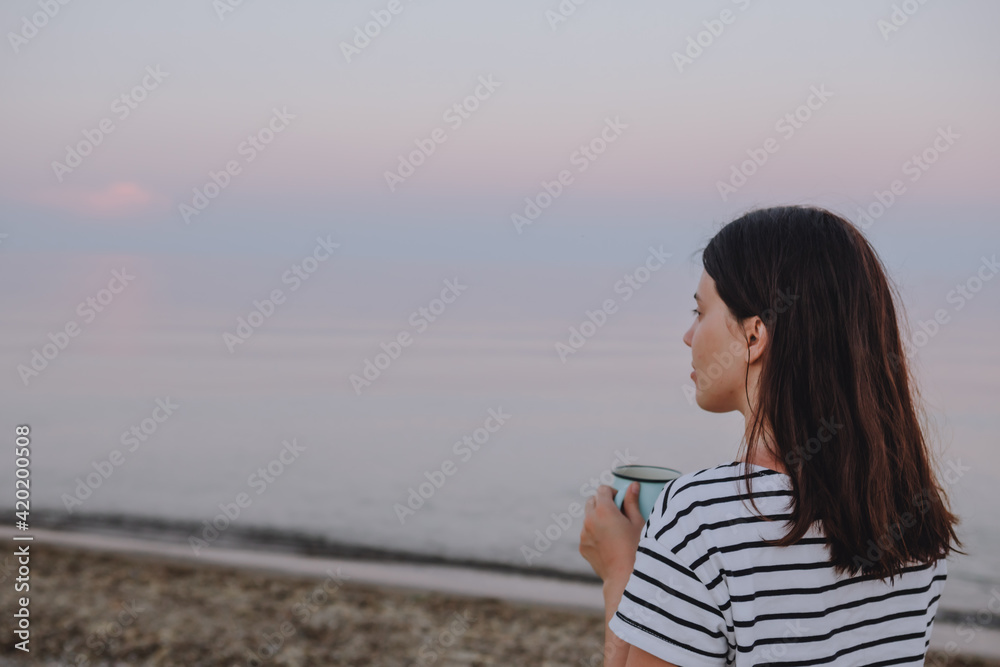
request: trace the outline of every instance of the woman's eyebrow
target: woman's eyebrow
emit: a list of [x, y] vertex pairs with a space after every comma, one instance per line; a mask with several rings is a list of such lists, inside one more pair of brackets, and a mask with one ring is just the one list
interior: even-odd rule
[[699, 303], [701, 303], [701, 300], [699, 296], [696, 291], [693, 296], [695, 300]]

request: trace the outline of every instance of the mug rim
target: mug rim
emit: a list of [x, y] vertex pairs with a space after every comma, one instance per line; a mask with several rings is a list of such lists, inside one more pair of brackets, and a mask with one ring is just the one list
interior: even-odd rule
[[[632, 481], [647, 482], [654, 483], [671, 481], [684, 474], [680, 471], [674, 469], [661, 466], [637, 464], [630, 464], [623, 466], [619, 466], [611, 470], [613, 476]], [[620, 471], [630, 468], [643, 468], [667, 471], [677, 474], [667, 479], [653, 479], [639, 478]]]

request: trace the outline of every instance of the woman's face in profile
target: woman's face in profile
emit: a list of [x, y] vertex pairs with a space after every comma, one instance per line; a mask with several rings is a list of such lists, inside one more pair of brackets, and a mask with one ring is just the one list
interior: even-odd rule
[[691, 347], [697, 403], [704, 410], [719, 413], [742, 409], [742, 405], [746, 403], [746, 342], [740, 337], [738, 325], [717, 293], [714, 280], [703, 270], [696, 293], [694, 320], [683, 338], [685, 344]]

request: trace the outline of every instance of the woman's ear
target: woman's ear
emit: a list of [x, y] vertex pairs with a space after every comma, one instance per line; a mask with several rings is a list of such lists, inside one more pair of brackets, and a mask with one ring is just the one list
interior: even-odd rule
[[745, 322], [744, 329], [748, 345], [748, 356], [747, 363], [752, 364], [760, 358], [767, 346], [769, 339], [767, 328], [759, 316], [754, 316]]

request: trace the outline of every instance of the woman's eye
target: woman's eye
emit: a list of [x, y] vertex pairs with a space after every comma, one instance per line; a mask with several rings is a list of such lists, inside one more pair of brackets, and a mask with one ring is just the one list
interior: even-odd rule
[[695, 316], [699, 316], [701, 314], [699, 310], [697, 309], [693, 309], [692, 312]]

